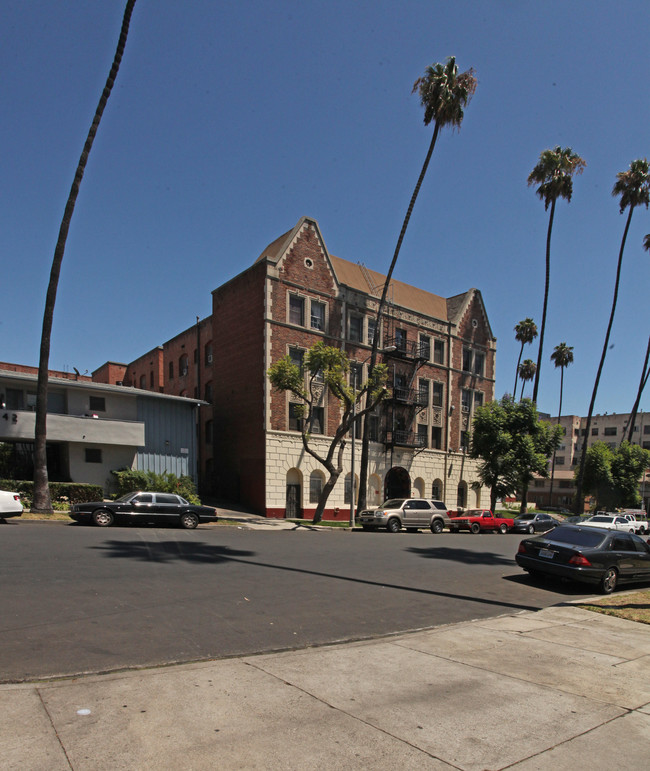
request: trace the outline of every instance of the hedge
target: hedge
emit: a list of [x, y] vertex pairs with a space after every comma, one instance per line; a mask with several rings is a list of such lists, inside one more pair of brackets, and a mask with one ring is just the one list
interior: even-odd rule
[[[53, 502], [65, 501], [70, 504], [101, 500], [104, 500], [104, 492], [101, 485], [75, 483], [49, 482], [50, 495]], [[24, 505], [28, 506], [33, 499], [34, 481], [22, 481], [10, 479], [0, 479], [0, 489], [20, 493]]]

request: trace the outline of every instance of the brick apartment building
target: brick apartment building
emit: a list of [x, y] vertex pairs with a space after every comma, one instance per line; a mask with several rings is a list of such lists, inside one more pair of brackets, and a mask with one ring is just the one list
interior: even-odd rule
[[[324, 468], [303, 451], [293, 396], [273, 391], [266, 374], [271, 364], [287, 354], [299, 364], [306, 350], [317, 341], [343, 348], [357, 368], [359, 382], [365, 381], [378, 304], [385, 276], [329, 254], [317, 222], [304, 216], [291, 230], [272, 242], [249, 268], [212, 292], [212, 314], [128, 365], [109, 361], [93, 373], [93, 380], [203, 399], [211, 405], [202, 407], [198, 416], [200, 492], [244, 503], [266, 516], [312, 516], [325, 477]], [[370, 418], [371, 432], [368, 503], [375, 506], [387, 496], [432, 496], [443, 499], [450, 508], [487, 505], [489, 490], [475, 490], [476, 464], [463, 452], [474, 408], [494, 398], [495, 343], [480, 292], [476, 288], [447, 299], [398, 281], [392, 281], [378, 342], [389, 367], [391, 396]], [[339, 421], [339, 404], [324, 392], [310, 441], [325, 448]], [[347, 443], [345, 468], [328, 502], [326, 517], [344, 519], [349, 509], [351, 453]]]

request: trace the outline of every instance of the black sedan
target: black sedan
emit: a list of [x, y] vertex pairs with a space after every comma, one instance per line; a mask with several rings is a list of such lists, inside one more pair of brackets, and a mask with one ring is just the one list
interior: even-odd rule
[[156, 492], [132, 492], [113, 501], [89, 502], [72, 505], [69, 515], [73, 520], [80, 522], [91, 522], [101, 527], [108, 527], [117, 522], [130, 522], [147, 523], [151, 522], [176, 524], [186, 529], [195, 529], [199, 523], [217, 521], [217, 514], [215, 508], [191, 504], [180, 495]]
[[610, 594], [619, 583], [650, 581], [650, 545], [634, 534], [576, 525], [561, 525], [548, 533], [523, 540], [515, 557], [517, 564], [533, 576], [549, 575], [597, 585], [603, 593]]

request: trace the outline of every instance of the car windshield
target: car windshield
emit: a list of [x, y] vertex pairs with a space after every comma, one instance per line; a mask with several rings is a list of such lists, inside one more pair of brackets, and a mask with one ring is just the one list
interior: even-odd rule
[[404, 502], [405, 499], [390, 499], [382, 504], [381, 508], [400, 508]]
[[559, 526], [552, 530], [552, 535], [545, 536], [545, 540], [577, 546], [590, 547], [597, 547], [609, 536], [605, 533], [600, 533], [593, 530], [584, 530], [573, 527]]
[[124, 495], [116, 499], [116, 502], [123, 502], [127, 501], [131, 498], [137, 493], [135, 492], [131, 492], [129, 493]]
[[614, 517], [610, 516], [594, 516], [590, 518], [589, 522], [594, 522], [611, 523], [614, 521]]

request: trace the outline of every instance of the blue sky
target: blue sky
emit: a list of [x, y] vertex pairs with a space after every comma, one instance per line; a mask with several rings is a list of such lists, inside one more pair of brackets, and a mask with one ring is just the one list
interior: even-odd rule
[[[125, 56], [90, 157], [68, 237], [55, 314], [50, 367], [91, 371], [108, 359], [128, 362], [211, 313], [210, 291], [248, 267], [268, 244], [306, 215], [317, 218], [330, 253], [385, 273], [430, 140], [412, 84], [429, 64], [455, 55], [460, 69], [475, 68], [479, 83], [460, 132], [442, 132], [403, 245], [394, 277], [446, 297], [479, 287], [497, 340], [497, 397], [512, 389], [518, 351], [512, 327], [527, 315], [541, 321], [547, 212], [526, 181], [542, 150], [556, 145], [569, 146], [587, 160], [587, 170], [575, 180], [573, 202], [558, 204], [553, 235], [549, 314], [538, 405], [543, 412], [557, 413], [560, 377], [549, 358], [556, 343], [573, 345], [575, 362], [566, 372], [563, 413], [586, 415], [611, 303], [617, 255], [625, 221], [611, 192], [616, 177], [633, 159], [650, 156], [650, 100], [648, 96], [650, 5], [646, 0], [605, 0], [377, 1], [138, 0]], [[61, 217], [81, 149], [114, 54], [125, 2], [121, 0], [4, 0], [0, 63], [3, 96], [0, 237], [3, 270], [0, 285], [0, 360], [37, 365], [46, 285]], [[650, 257], [640, 244], [650, 229], [650, 212], [637, 209], [628, 238], [618, 308], [596, 407], [597, 412], [628, 412], [633, 404], [650, 327], [647, 308]], [[528, 347], [524, 356], [536, 359], [536, 348]], [[650, 391], [641, 408], [650, 409]]]

